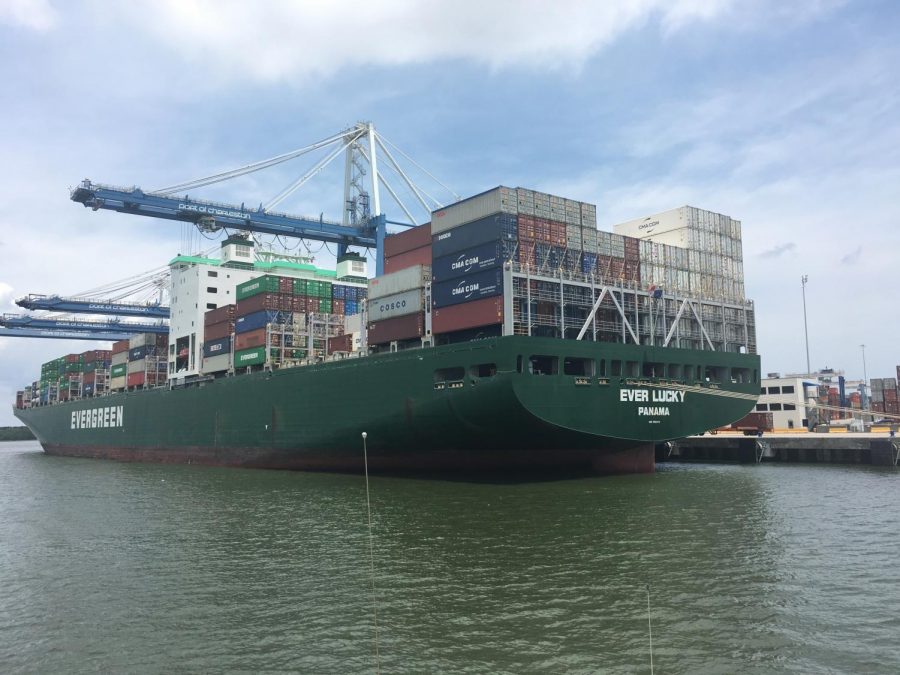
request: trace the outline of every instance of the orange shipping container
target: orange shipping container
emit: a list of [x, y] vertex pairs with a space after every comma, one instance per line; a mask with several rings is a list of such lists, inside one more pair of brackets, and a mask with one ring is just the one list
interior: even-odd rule
[[498, 324], [503, 322], [503, 296], [498, 296], [441, 308], [434, 309], [432, 316], [432, 330], [434, 334], [441, 334], [466, 329]]

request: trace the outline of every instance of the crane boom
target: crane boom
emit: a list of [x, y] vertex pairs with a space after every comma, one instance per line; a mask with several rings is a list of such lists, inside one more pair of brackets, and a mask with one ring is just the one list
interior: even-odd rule
[[129, 333], [103, 332], [87, 332], [52, 330], [46, 330], [23, 328], [12, 328], [0, 327], [0, 337], [15, 337], [57, 339], [79, 340], [106, 341], [114, 342], [129, 338]]
[[15, 301], [17, 306], [31, 310], [45, 310], [57, 312], [91, 314], [99, 314], [113, 316], [121, 316], [159, 318], [169, 318], [170, 314], [169, 307], [153, 304], [146, 304], [123, 301], [109, 301], [93, 299], [73, 298], [39, 294], [30, 294]]
[[379, 230], [384, 231], [385, 218], [382, 214], [374, 216], [361, 225], [346, 225], [321, 218], [317, 219], [267, 211], [261, 206], [254, 209], [234, 205], [184, 197], [170, 197], [159, 193], [145, 192], [138, 187], [126, 188], [94, 183], [86, 179], [70, 193], [71, 199], [95, 210], [106, 209], [125, 213], [193, 223], [203, 228], [228, 228], [328, 242], [344, 247], [351, 245], [374, 248], [380, 243]]
[[122, 333], [126, 335], [142, 333], [168, 334], [169, 328], [167, 324], [153, 323], [129, 323], [114, 319], [103, 321], [96, 321], [61, 319], [56, 319], [9, 314], [3, 314], [0, 318], [0, 326], [11, 328], [72, 331], [91, 333]]

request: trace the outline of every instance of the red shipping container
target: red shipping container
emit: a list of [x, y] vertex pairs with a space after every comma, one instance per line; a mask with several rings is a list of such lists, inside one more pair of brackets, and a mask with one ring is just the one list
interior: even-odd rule
[[403, 340], [416, 338], [424, 336], [424, 311], [413, 314], [392, 318], [381, 321], [370, 323], [368, 327], [367, 338], [369, 344], [384, 344], [396, 340]]
[[[428, 223], [417, 227], [411, 228], [399, 233], [388, 236], [384, 242], [384, 254], [385, 258], [392, 257], [420, 248], [431, 245], [431, 224]], [[431, 264], [429, 263], [413, 263], [416, 264]]]
[[289, 295], [270, 293], [261, 293], [239, 301], [238, 302], [235, 316], [239, 317], [260, 311], [265, 310], [273, 311], [277, 310], [284, 311], [293, 311], [293, 297]]
[[146, 372], [137, 372], [135, 373], [128, 373], [126, 377], [126, 387], [132, 387], [143, 386], [146, 381]]
[[432, 247], [429, 245], [384, 258], [384, 273], [386, 274], [395, 272], [418, 265], [432, 265]]
[[79, 362], [81, 358], [81, 354], [69, 354], [64, 358], [67, 364], [75, 363]]
[[292, 295], [294, 286], [292, 277], [279, 277], [279, 292], [283, 294]]
[[884, 393], [884, 399], [887, 403], [888, 401], [894, 402], [898, 401], [898, 393], [896, 389], [885, 389], [883, 393]]
[[332, 300], [332, 314], [339, 315], [343, 315], [345, 312], [345, 300], [342, 299]]
[[207, 311], [204, 315], [204, 325], [206, 326], [221, 323], [225, 321], [234, 320], [236, 309], [236, 304], [230, 304]]
[[94, 384], [96, 380], [96, 372], [91, 372], [89, 373], [84, 373], [82, 381], [84, 385]]
[[306, 312], [307, 300], [306, 296], [294, 296], [292, 300], [291, 312]]
[[230, 320], [215, 324], [204, 327], [204, 342], [208, 342], [227, 337], [234, 332], [234, 322]]
[[432, 315], [432, 333], [439, 334], [502, 323], [503, 319], [503, 296], [498, 296], [454, 305], [447, 307], [434, 309]]
[[[265, 345], [267, 337], [267, 329], [264, 327], [259, 329], [240, 334], [236, 334], [234, 339], [235, 351], [237, 351]], [[272, 345], [276, 346], [280, 344], [280, 336], [276, 334], [272, 334]]]
[[328, 338], [327, 345], [327, 354], [330, 355], [336, 352], [351, 352], [353, 349], [353, 338], [352, 334], [348, 333], [343, 335]]
[[319, 309], [319, 302], [320, 298], [316, 297], [305, 297], [305, 312], [310, 313], [318, 313]]
[[129, 339], [118, 341], [113, 343], [111, 351], [112, 354], [116, 354], [129, 351]]
[[871, 402], [871, 406], [873, 411], [878, 412], [883, 412], [885, 411], [885, 407], [884, 402]]

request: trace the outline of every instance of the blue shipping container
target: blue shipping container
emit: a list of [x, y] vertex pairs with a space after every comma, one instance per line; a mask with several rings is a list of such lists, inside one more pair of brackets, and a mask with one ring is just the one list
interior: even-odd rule
[[433, 259], [464, 251], [490, 241], [516, 241], [518, 235], [517, 216], [504, 213], [494, 215], [433, 235], [432, 240], [432, 251]]
[[264, 327], [270, 323], [287, 323], [293, 318], [291, 313], [266, 310], [261, 310], [256, 312], [239, 317], [235, 321], [235, 333], [239, 334], [255, 330]]
[[588, 253], [584, 253], [582, 259], [581, 268], [582, 274], [591, 274], [595, 272], [597, 258], [596, 254]]
[[446, 281], [450, 279], [500, 267], [503, 261], [500, 241], [491, 241], [465, 251], [434, 259], [432, 265], [432, 279], [434, 283]]
[[204, 343], [203, 350], [203, 356], [208, 357], [217, 356], [223, 354], [230, 353], [231, 349], [231, 336], [215, 340]]
[[137, 361], [143, 359], [147, 355], [149, 348], [147, 345], [139, 347], [136, 347], [129, 350], [129, 354], [128, 361]]
[[461, 277], [440, 283], [435, 283], [432, 287], [432, 300], [434, 308], [440, 308], [499, 295], [503, 293], [503, 276], [502, 269], [498, 268]]

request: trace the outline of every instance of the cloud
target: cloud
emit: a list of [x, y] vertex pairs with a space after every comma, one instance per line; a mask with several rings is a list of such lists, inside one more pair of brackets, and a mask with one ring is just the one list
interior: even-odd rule
[[857, 263], [861, 259], [862, 253], [862, 246], [857, 246], [854, 250], [847, 254], [841, 257], [840, 262], [844, 265], [853, 265]]
[[724, 14], [734, 4], [732, 0], [635, 0], [631, 2], [601, 3], [584, 0], [560, 0], [552, 5], [538, 0], [477, 2], [469, 1], [421, 3], [414, 0], [384, 0], [373, 4], [344, 1], [299, 3], [292, 0], [267, 0], [252, 4], [236, 0], [165, 0], [153, 3], [151, 13], [146, 2], [118, 3], [113, 10], [140, 32], [148, 33], [187, 63], [210, 70], [227, 79], [236, 76], [264, 82], [310, 78], [334, 73], [338, 70], [370, 65], [381, 66], [415, 65], [440, 60], [465, 59], [496, 69], [522, 65], [552, 70], [577, 69], [593, 55], [627, 31], [657, 20], [666, 32], [672, 33], [695, 21], [709, 21]]
[[47, 0], [3, 0], [0, 4], [0, 24], [8, 24], [14, 26], [26, 28], [40, 32], [44, 32], [53, 29], [59, 23], [59, 15]]
[[757, 254], [761, 258], [776, 258], [784, 256], [786, 254], [796, 252], [796, 244], [793, 242], [789, 242], [784, 244], [781, 244]]

